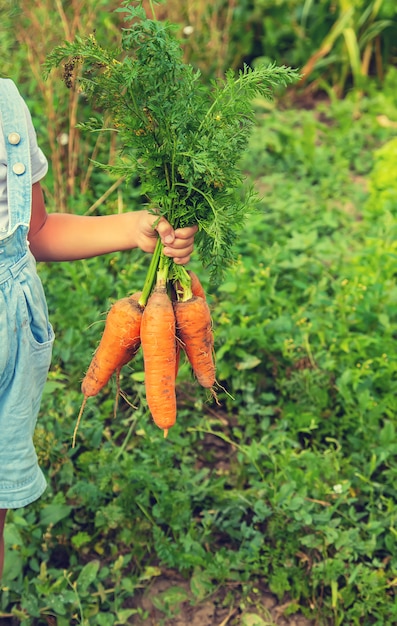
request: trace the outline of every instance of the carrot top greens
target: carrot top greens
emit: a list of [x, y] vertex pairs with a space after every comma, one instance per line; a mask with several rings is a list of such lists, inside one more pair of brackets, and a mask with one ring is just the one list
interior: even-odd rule
[[[156, 20], [151, 2], [152, 19], [148, 17], [140, 2], [125, 2], [118, 11], [123, 12], [126, 26], [122, 30], [120, 47], [110, 48], [99, 44], [94, 35], [68, 42], [55, 48], [47, 59], [46, 71], [63, 64], [65, 83], [75, 74], [82, 92], [101, 114], [81, 125], [91, 131], [111, 130], [117, 133], [121, 150], [119, 161], [113, 165], [99, 165], [128, 179], [138, 175], [150, 208], [164, 216], [175, 228], [198, 223], [199, 230], [195, 242], [202, 263], [210, 272], [211, 280], [219, 281], [224, 270], [233, 259], [233, 242], [251, 203], [251, 190], [242, 193], [243, 175], [238, 166], [255, 120], [252, 100], [258, 94], [270, 99], [274, 88], [294, 82], [299, 77], [295, 70], [274, 65], [252, 68], [245, 66], [237, 75], [231, 70], [208, 86], [202, 83], [199, 71], [183, 61], [181, 47], [174, 33], [174, 25]], [[164, 256], [159, 248], [154, 256], [147, 283], [145, 299], [151, 291], [158, 268], [169, 280], [182, 280], [186, 271]]]

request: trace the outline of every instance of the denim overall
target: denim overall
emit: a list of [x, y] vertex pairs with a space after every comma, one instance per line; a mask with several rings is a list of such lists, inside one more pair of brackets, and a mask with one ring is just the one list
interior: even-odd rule
[[39, 467], [33, 443], [33, 437], [43, 389], [49, 369], [54, 335], [49, 321], [46, 300], [41, 282], [36, 272], [36, 263], [29, 249], [27, 237], [30, 220], [32, 190], [29, 142], [26, 118], [22, 105], [22, 100], [13, 82], [8, 79], [0, 79], [0, 106], [1, 124], [7, 151], [7, 186], [9, 219], [8, 230], [0, 240], [0, 508], [15, 508], [22, 507], [38, 499], [46, 488], [46, 481]]

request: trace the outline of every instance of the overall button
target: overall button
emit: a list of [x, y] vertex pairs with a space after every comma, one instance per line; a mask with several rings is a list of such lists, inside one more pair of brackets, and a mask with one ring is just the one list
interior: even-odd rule
[[21, 139], [20, 135], [16, 132], [11, 132], [8, 136], [8, 140], [10, 144], [15, 145], [19, 144], [21, 140]]
[[14, 164], [12, 168], [13, 172], [17, 175], [22, 175], [26, 170], [26, 169], [25, 165], [21, 162], [18, 162]]

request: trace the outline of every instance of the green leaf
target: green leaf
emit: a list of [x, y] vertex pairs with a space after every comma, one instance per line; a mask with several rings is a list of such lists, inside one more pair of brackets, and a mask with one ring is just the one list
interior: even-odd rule
[[116, 612], [116, 621], [113, 623], [116, 625], [124, 625], [130, 623], [129, 621], [128, 621], [130, 617], [137, 614], [137, 610], [135, 609], [122, 609], [122, 610]]
[[190, 583], [190, 588], [193, 594], [198, 601], [203, 600], [208, 594], [212, 588], [212, 584], [210, 579], [208, 573], [204, 570], [197, 568], [194, 572], [191, 578]]
[[30, 616], [35, 617], [40, 617], [40, 611], [37, 596], [29, 593], [24, 595], [22, 599], [21, 606]]
[[68, 608], [66, 604], [64, 599], [63, 594], [58, 595], [52, 595], [47, 598], [48, 605], [56, 612], [57, 616], [61, 616], [66, 614], [68, 610]]
[[251, 355], [247, 354], [243, 361], [239, 361], [236, 365], [236, 369], [241, 371], [242, 370], [254, 369], [256, 367], [261, 363], [261, 359], [253, 355]]
[[181, 604], [186, 601], [189, 597], [187, 590], [181, 587], [176, 585], [170, 587], [165, 591], [153, 597], [152, 601], [156, 608], [161, 610], [165, 610], [169, 609], [174, 610]]
[[87, 532], [83, 531], [82, 531], [72, 536], [72, 544], [78, 549], [87, 544], [92, 540], [92, 538]]
[[49, 504], [44, 507], [41, 511], [40, 518], [40, 524], [45, 526], [54, 525], [63, 519], [69, 516], [72, 510], [71, 506], [64, 504]]
[[268, 618], [266, 621], [258, 615], [253, 613], [245, 613], [241, 618], [240, 622], [241, 626], [271, 626], [272, 622], [269, 622]]
[[97, 626], [114, 626], [115, 622], [115, 618], [113, 614], [107, 613], [101, 613], [95, 616]]
[[77, 579], [76, 583], [79, 591], [86, 591], [90, 584], [94, 582], [97, 576], [99, 570], [100, 564], [99, 560], [95, 560], [86, 564], [81, 571]]

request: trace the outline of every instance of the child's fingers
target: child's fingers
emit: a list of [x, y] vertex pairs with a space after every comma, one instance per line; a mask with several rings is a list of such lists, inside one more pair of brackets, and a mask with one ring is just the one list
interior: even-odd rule
[[193, 243], [188, 244], [183, 240], [181, 241], [176, 238], [173, 246], [165, 246], [163, 250], [164, 254], [169, 257], [173, 258], [176, 263], [184, 264], [188, 262], [193, 251], [194, 247]]
[[169, 245], [174, 243], [176, 235], [174, 230], [167, 220], [165, 218], [161, 217], [157, 223], [155, 229], [157, 232], [164, 245]]
[[174, 230], [167, 220], [165, 218], [161, 218], [156, 226], [156, 230], [164, 245], [163, 251], [165, 255], [174, 259], [177, 264], [185, 264], [190, 260], [190, 256], [194, 248], [194, 236], [197, 231], [197, 226], [185, 227]]
[[194, 236], [199, 228], [195, 224], [194, 226], [190, 226], [182, 228], [179, 228], [175, 230], [175, 236], [177, 239], [184, 240], [194, 240]]
[[189, 242], [193, 242], [195, 235], [198, 229], [197, 225], [180, 228], [174, 230], [167, 220], [162, 216], [156, 225], [155, 229], [165, 245], [174, 245], [175, 241], [178, 240]]
[[189, 263], [191, 256], [189, 253], [188, 255], [184, 256], [175, 256], [171, 255], [175, 264], [180, 265], [185, 265]]

